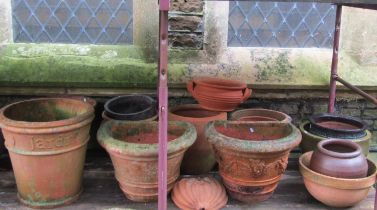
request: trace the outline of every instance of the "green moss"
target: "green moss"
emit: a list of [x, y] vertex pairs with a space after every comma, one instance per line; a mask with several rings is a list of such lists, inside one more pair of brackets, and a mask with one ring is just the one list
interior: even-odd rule
[[277, 81], [279, 82], [285, 80], [291, 80], [292, 76], [292, 69], [295, 67], [290, 63], [289, 59], [289, 55], [288, 52], [283, 52], [285, 53], [280, 53], [276, 56], [272, 55], [267, 55], [264, 57], [258, 60], [256, 66], [255, 64], [255, 68], [259, 71], [257, 71], [257, 82], [266, 81], [266, 80], [273, 81]]
[[294, 82], [301, 84], [320, 85], [326, 85], [329, 83], [330, 71], [330, 63], [323, 61], [319, 62], [315, 60], [305, 57], [299, 57], [293, 61], [295, 67], [293, 71], [294, 72], [292, 76], [294, 78]]

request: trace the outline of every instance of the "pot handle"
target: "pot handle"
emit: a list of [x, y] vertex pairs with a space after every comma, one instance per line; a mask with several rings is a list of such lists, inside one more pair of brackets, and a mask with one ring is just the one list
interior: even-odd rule
[[189, 80], [191, 81], [188, 81], [186, 87], [187, 85], [187, 89], [192, 95], [194, 93], [194, 89], [196, 85], [194, 81], [193, 80]]
[[250, 96], [252, 92], [252, 90], [248, 88], [245, 88], [244, 92], [243, 90], [243, 95], [242, 102], [246, 101]]

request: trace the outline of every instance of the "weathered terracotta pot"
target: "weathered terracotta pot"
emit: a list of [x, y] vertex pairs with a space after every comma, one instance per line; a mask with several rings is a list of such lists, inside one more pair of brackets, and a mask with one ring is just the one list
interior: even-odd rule
[[292, 121], [291, 117], [286, 114], [285, 113], [273, 110], [256, 108], [257, 109], [248, 109], [238, 110], [232, 113], [230, 117], [231, 121], [277, 121], [289, 123]]
[[311, 159], [310, 165], [310, 169], [318, 173], [329, 176], [333, 177], [342, 178], [361, 178], [366, 177], [368, 169], [367, 161], [365, 157], [362, 153], [360, 146], [353, 142], [348, 140], [332, 139], [327, 139], [329, 140], [324, 140], [318, 143], [317, 148], [314, 152]]
[[199, 103], [201, 107], [209, 110], [220, 111], [231, 111], [235, 109], [239, 104], [244, 102], [249, 98], [251, 94], [251, 90], [247, 88], [246, 84], [236, 81], [217, 78], [197, 78], [192, 80], [187, 83], [187, 89], [192, 95]]
[[181, 209], [188, 210], [216, 210], [220, 209], [226, 205], [228, 198], [226, 192], [224, 188], [215, 178], [211, 177], [197, 177], [195, 178], [184, 178], [176, 183], [173, 189], [172, 194], [172, 199], [177, 206]]
[[78, 100], [62, 98], [43, 98], [23, 101], [11, 104], [1, 109], [0, 116], [0, 124], [2, 128], [5, 139], [5, 145], [9, 151], [12, 164], [14, 171], [18, 192], [18, 198], [22, 203], [34, 208], [50, 208], [70, 203], [76, 200], [82, 191], [82, 177], [87, 143], [89, 139], [89, 129], [94, 116], [94, 111], [92, 106]]
[[[158, 194], [158, 123], [153, 121], [149, 122], [131, 122], [110, 120], [102, 124], [97, 134], [97, 138], [99, 142], [106, 150], [110, 155], [115, 171], [115, 176], [121, 189], [127, 198], [134, 201], [143, 202], [153, 201], [157, 200]], [[184, 122], [169, 122], [168, 131], [168, 171], [167, 175], [168, 185], [168, 191], [170, 191], [179, 175], [180, 166], [184, 153], [194, 142], [196, 138], [196, 133], [195, 128], [192, 124]]]
[[189, 174], [194, 175], [204, 174], [210, 172], [216, 163], [214, 153], [211, 146], [207, 140], [205, 134], [205, 127], [208, 122], [216, 120], [227, 120], [227, 112], [219, 112], [213, 111], [202, 109], [199, 105], [191, 104], [188, 105], [181, 105], [174, 108], [170, 110], [169, 115], [169, 120], [178, 121], [182, 121], [191, 123], [195, 126], [197, 133], [197, 139], [193, 145], [188, 149], [184, 156], [181, 167], [181, 171], [185, 174]]
[[309, 127], [309, 131], [314, 134], [330, 138], [334, 138], [351, 139], [360, 138], [365, 136], [365, 131], [367, 128], [367, 124], [360, 119], [354, 117], [344, 116], [326, 113], [319, 114], [309, 117], [310, 124]]
[[229, 121], [215, 121], [208, 124], [206, 132], [209, 142], [213, 145], [217, 160], [219, 164], [219, 172], [224, 184], [227, 189], [230, 196], [238, 200], [249, 203], [262, 201], [268, 199], [272, 194], [277, 186], [277, 184], [285, 170], [288, 162], [288, 157], [290, 150], [299, 144], [301, 140], [301, 135], [298, 129], [289, 123], [271, 122], [251, 122]]
[[[309, 151], [314, 151], [312, 150], [316, 149], [318, 143], [323, 140], [328, 139], [327, 137], [320, 136], [309, 132], [309, 126], [310, 122], [306, 121], [302, 123], [301, 123], [299, 127], [302, 134], [302, 140], [300, 144], [300, 148], [302, 153], [305, 153]], [[369, 147], [372, 136], [370, 131], [367, 130], [365, 131], [366, 135], [360, 138], [351, 139], [350, 141], [352, 141], [356, 143], [361, 146], [363, 154], [366, 156], [369, 154]]]
[[355, 179], [348, 179], [332, 177], [320, 174], [313, 171], [309, 168], [312, 152], [307, 152], [299, 157], [299, 170], [303, 177], [304, 182], [307, 189], [312, 196], [321, 202], [328, 206], [341, 208], [353, 206], [361, 201], [367, 197], [369, 191], [372, 187], [376, 181], [376, 177], [377, 173], [375, 164], [372, 161], [368, 160], [368, 173], [367, 177], [363, 178]]
[[106, 116], [112, 119], [118, 120], [137, 121], [144, 120], [155, 117], [157, 112], [155, 100], [148, 96], [142, 95], [127, 95], [125, 96], [121, 96], [113, 98], [107, 101], [104, 106], [105, 112], [104, 110]]

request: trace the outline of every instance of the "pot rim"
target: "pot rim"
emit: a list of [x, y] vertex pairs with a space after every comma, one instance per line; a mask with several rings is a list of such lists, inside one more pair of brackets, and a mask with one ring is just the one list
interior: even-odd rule
[[[209, 123], [206, 128], [206, 135], [210, 143], [214, 145], [219, 145], [226, 148], [240, 152], [255, 153], [273, 153], [286, 151], [298, 146], [301, 141], [302, 136], [299, 130], [292, 123], [276, 122], [253, 122], [231, 121], [221, 121], [217, 120]], [[279, 139], [258, 141], [248, 140], [246, 141], [244, 140], [226, 136], [215, 129], [215, 123], [224, 124], [224, 125], [235, 124], [261, 125], [266, 126], [289, 126], [292, 131], [289, 135]]]
[[[116, 116], [117, 118], [121, 118], [125, 120], [127, 120], [128, 117], [141, 114], [149, 111], [153, 111], [156, 112], [156, 108], [155, 106], [156, 102], [155, 101], [152, 97], [145, 95], [140, 95], [136, 94], [138, 95], [125, 95], [114, 97], [108, 100], [104, 105], [104, 110], [107, 114], [107, 116], [112, 117]], [[136, 98], [134, 97], [140, 97], [146, 99], [148, 103], [149, 102], [151, 106], [138, 112], [128, 113], [121, 113], [115, 112], [110, 109], [111, 104], [115, 101], [120, 100], [132, 98]]]
[[[193, 81], [193, 82], [206, 87], [217, 88], [223, 89], [236, 90], [243, 89], [247, 88], [247, 85], [244, 83], [234, 80], [225, 79], [221, 78], [213, 77], [198, 77], [191, 80]], [[221, 83], [222, 82], [229, 84], [231, 84], [234, 86], [226, 85], [222, 85], [216, 83]], [[215, 82], [216, 84], [210, 83], [211, 82]]]
[[[318, 141], [321, 141], [327, 138], [325, 137], [311, 133], [307, 130], [304, 127], [311, 123], [307, 120], [306, 120], [301, 123], [300, 123], [299, 127], [300, 131], [306, 135], [310, 136], [312, 138], [318, 139]], [[367, 129], [365, 130], [366, 134], [364, 137], [355, 139], [348, 139], [346, 140], [350, 140], [354, 142], [360, 142], [368, 140], [370, 141], [372, 136], [371, 132]], [[340, 139], [339, 137], [338, 139]], [[320, 138], [322, 139], [319, 139]]]
[[299, 170], [304, 179], [307, 179], [320, 185], [331, 187], [339, 189], [349, 190], [353, 190], [362, 189], [370, 187], [374, 185], [376, 181], [377, 170], [376, 166], [373, 161], [367, 158], [368, 164], [368, 173], [370, 167], [374, 167], [371, 169], [373, 170], [367, 177], [347, 179], [348, 178], [338, 178], [325, 175], [316, 172], [310, 169], [309, 166], [304, 163], [304, 159], [309, 159], [307, 161], [309, 165], [313, 152], [314, 151], [310, 151], [303, 154], [299, 157]]
[[[158, 117], [157, 112], [156, 115], [153, 116], [149, 118], [142, 120], [133, 120], [135, 121], [129, 120], [120, 120], [123, 121], [135, 122], [144, 121], [153, 121], [157, 119]], [[105, 109], [101, 114], [102, 120], [106, 120], [106, 121], [111, 120], [115, 120], [117, 119], [113, 119], [106, 115]]]
[[[24, 100], [9, 104], [4, 107], [0, 109], [0, 126], [4, 129], [17, 131], [19, 132], [26, 133], [28, 129], [38, 129], [43, 134], [43, 129], [47, 129], [57, 127], [62, 127], [63, 130], [68, 126], [76, 124], [89, 119], [94, 118], [94, 107], [90, 104], [76, 99], [66, 98], [52, 97], [54, 98], [39, 98]], [[14, 120], [7, 117], [4, 114], [5, 111], [12, 106], [19, 104], [37, 101], [51, 101], [54, 100], [59, 100], [70, 101], [81, 105], [87, 108], [86, 112], [70, 118], [62, 120], [51, 121], [47, 122], [31, 122]], [[44, 131], [45, 133], [49, 131]]]
[[[148, 127], [155, 126], [158, 130], [158, 122], [153, 121], [139, 122], [134, 122], [115, 120], [110, 120], [102, 123], [97, 133], [97, 139], [101, 146], [108, 150], [122, 155], [139, 156], [153, 156], [158, 154], [158, 143], [148, 144], [143, 144], [131, 143], [123, 141], [116, 139], [111, 136], [111, 129], [112, 125], [121, 125], [125, 126], [129, 125], [144, 126]], [[171, 154], [181, 150], [185, 150], [189, 147], [195, 142], [197, 135], [195, 127], [190, 123], [186, 122], [174, 121], [169, 121], [169, 125], [176, 125], [181, 127], [186, 128], [183, 134], [177, 138], [168, 142], [168, 154]]]
[[[227, 118], [227, 113], [222, 111], [216, 111], [205, 109], [198, 104], [182, 104], [184, 105], [179, 105], [174, 107], [169, 110], [169, 117], [173, 117], [176, 119], [181, 119], [187, 121], [199, 122], [203, 122], [212, 121], [218, 119], [218, 117], [223, 117]], [[199, 110], [204, 111], [213, 112], [216, 114], [215, 115], [207, 117], [188, 117], [180, 115], [173, 113], [176, 111], [180, 111], [182, 110]]]
[[[317, 145], [317, 149], [324, 154], [326, 154], [326, 155], [338, 158], [353, 158], [358, 156], [362, 154], [362, 150], [360, 146], [354, 142], [348, 140], [340, 139], [325, 139], [327, 140], [320, 141]], [[337, 144], [339, 145], [348, 147], [353, 149], [355, 151], [351, 152], [343, 153], [330, 150], [325, 148], [326, 145], [331, 145], [333, 144]]]
[[[362, 120], [355, 117], [338, 115], [334, 114], [326, 113], [322, 113], [320, 114], [314, 115], [309, 117], [309, 121], [311, 125], [323, 130], [336, 132], [351, 133], [359, 133], [365, 131], [367, 128], [367, 124]], [[319, 124], [318, 125], [318, 120], [323, 120], [332, 120], [337, 122], [341, 122], [351, 124], [348, 122], [352, 122], [353, 125], [358, 124], [362, 126], [356, 129], [345, 129], [331, 128], [325, 127]]]
[[272, 113], [280, 115], [285, 118], [282, 120], [277, 120], [280, 122], [291, 122], [292, 120], [292, 119], [288, 114], [278, 111], [269, 109], [259, 108], [251, 108], [249, 109], [243, 109], [237, 110], [231, 113], [230, 116], [230, 120], [235, 121], [237, 121], [239, 118], [241, 114], [246, 113], [246, 114], [251, 111], [254, 112], [254, 111], [257, 112]]

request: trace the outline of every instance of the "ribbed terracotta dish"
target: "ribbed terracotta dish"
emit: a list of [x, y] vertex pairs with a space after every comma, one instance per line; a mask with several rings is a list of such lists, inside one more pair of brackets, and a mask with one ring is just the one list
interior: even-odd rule
[[175, 184], [172, 193], [172, 198], [174, 202], [180, 209], [187, 210], [216, 210], [220, 209], [225, 206], [228, 200], [225, 189], [215, 178], [211, 177], [198, 177], [194, 178], [184, 178]]

